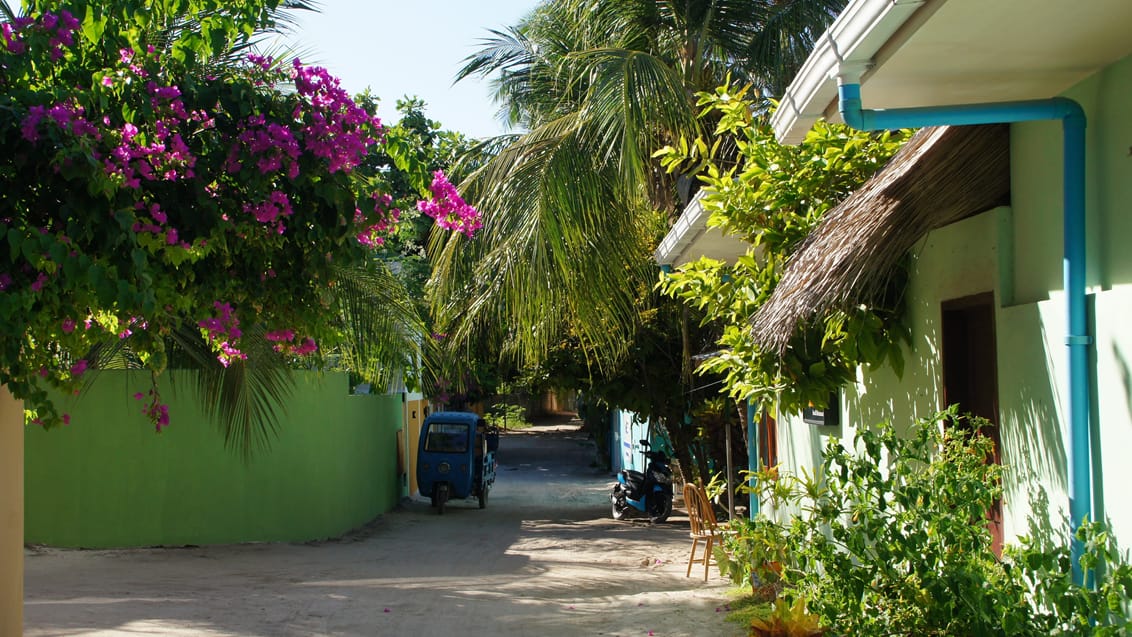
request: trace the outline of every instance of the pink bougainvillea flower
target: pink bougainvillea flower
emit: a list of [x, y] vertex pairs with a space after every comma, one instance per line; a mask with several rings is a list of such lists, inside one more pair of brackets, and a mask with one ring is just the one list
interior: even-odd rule
[[40, 272], [35, 281], [30, 284], [30, 288], [34, 291], [37, 292], [41, 291], [47, 281], [47, 274]]
[[303, 343], [293, 348], [293, 353], [299, 356], [303, 356], [312, 354], [318, 350], [318, 347], [314, 340], [310, 338], [306, 338]]
[[70, 366], [70, 371], [71, 375], [77, 377], [82, 375], [88, 368], [89, 362], [84, 359], [80, 359]]
[[73, 332], [76, 326], [76, 322], [70, 318], [66, 318], [62, 321], [61, 328], [64, 333], [69, 334]]
[[480, 212], [461, 198], [454, 185], [449, 182], [443, 171], [436, 171], [430, 189], [433, 196], [432, 201], [418, 201], [418, 208], [421, 212], [434, 219], [437, 225], [445, 229], [454, 230], [461, 232], [470, 238], [474, 236], [475, 232], [482, 227], [482, 218]]

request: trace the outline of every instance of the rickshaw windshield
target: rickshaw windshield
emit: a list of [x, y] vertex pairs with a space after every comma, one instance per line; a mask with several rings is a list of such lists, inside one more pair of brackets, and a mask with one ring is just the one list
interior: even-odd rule
[[465, 424], [433, 423], [429, 426], [425, 444], [425, 451], [449, 453], [465, 453], [468, 448], [468, 428]]

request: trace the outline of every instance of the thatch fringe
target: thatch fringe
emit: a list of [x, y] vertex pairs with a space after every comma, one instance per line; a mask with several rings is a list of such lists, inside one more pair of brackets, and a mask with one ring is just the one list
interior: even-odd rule
[[789, 259], [783, 276], [769, 300], [754, 316], [752, 328], [755, 341], [767, 350], [782, 355], [799, 325], [837, 309], [843, 309], [879, 299], [906, 253], [929, 231], [1008, 202], [1010, 185], [1009, 164], [1009, 127], [1005, 125], [925, 128], [916, 133], [882, 170], [830, 212]]

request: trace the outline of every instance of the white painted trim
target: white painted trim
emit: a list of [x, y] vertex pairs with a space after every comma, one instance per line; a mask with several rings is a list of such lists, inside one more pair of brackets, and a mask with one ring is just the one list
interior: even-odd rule
[[782, 143], [795, 144], [801, 142], [815, 122], [825, 116], [826, 110], [837, 98], [836, 77], [842, 64], [871, 65], [874, 56], [927, 0], [853, 0], [823, 35], [782, 98], [771, 120], [776, 137]]
[[707, 221], [710, 216], [705, 210], [702, 203], [704, 190], [700, 190], [686, 207], [677, 221], [666, 235], [654, 253], [654, 259], [660, 265], [674, 265], [686, 248], [707, 230]]

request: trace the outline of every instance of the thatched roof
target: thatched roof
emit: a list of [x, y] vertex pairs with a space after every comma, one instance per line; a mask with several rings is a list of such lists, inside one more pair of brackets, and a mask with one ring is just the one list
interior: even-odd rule
[[1010, 186], [1009, 161], [1009, 127], [1005, 125], [925, 128], [915, 134], [882, 170], [829, 213], [788, 260], [783, 277], [768, 301], [757, 313], [753, 322], [753, 338], [765, 349], [783, 354], [798, 325], [836, 309], [848, 307], [879, 298], [907, 252], [929, 231], [1008, 202]]

